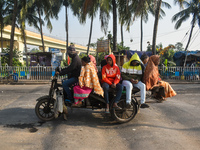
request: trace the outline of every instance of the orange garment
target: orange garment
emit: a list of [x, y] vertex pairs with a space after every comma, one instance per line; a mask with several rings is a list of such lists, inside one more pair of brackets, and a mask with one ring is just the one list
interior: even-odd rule
[[168, 83], [164, 81], [160, 81], [159, 73], [158, 70], [158, 66], [160, 59], [158, 55], [154, 55], [150, 57], [147, 65], [145, 69], [143, 80], [143, 81], [146, 85], [146, 89], [149, 90], [150, 90], [155, 87], [157, 86], [161, 86], [164, 87], [165, 93], [165, 97], [163, 98], [171, 97], [176, 95], [176, 93], [172, 88], [169, 83]]
[[88, 63], [84, 66], [82, 66], [81, 71], [79, 78], [79, 84], [81, 88], [84, 86], [89, 88], [94, 89], [94, 91], [95, 93], [100, 95], [103, 96], [104, 94], [103, 89], [101, 88], [97, 74], [97, 73], [92, 62], [91, 62], [89, 63]]
[[109, 84], [110, 85], [112, 85], [114, 82], [114, 84], [118, 84], [120, 81], [120, 76], [121, 78], [120, 71], [120, 70], [116, 63], [116, 59], [114, 55], [112, 54], [110, 54], [106, 59], [110, 57], [111, 58], [113, 62], [113, 66], [111, 66], [108, 64], [103, 67], [102, 72], [102, 82], [105, 82]]
[[145, 70], [144, 74], [143, 81], [146, 85], [146, 89], [148, 90], [153, 88], [152, 87], [158, 83], [159, 75], [158, 69], [158, 65], [155, 65], [160, 59], [158, 55], [154, 55], [150, 57], [146, 67]]
[[176, 96], [174, 95], [178, 95], [176, 93], [168, 82], [162, 81], [161, 81], [158, 83], [159, 84], [152, 87], [159, 86], [160, 86], [164, 87], [165, 95], [165, 97], [164, 98]]

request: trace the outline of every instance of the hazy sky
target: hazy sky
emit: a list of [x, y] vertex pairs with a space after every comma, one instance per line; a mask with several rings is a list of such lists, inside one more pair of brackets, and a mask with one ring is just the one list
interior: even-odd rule
[[[174, 0], [168, 0], [168, 3], [173, 7], [170, 9], [162, 8], [166, 14], [163, 19], [159, 20], [157, 37], [157, 44], [162, 43], [164, 47], [168, 46], [170, 44], [175, 44], [182, 41], [184, 48], [187, 43], [190, 31], [190, 23], [192, 18], [182, 24], [182, 25], [178, 30], [174, 29], [175, 23], [172, 23], [171, 19], [173, 15], [180, 11], [179, 6], [174, 4]], [[90, 19], [87, 20], [86, 24], [82, 25], [79, 23], [77, 18], [73, 16], [71, 10], [68, 11], [69, 23], [69, 41], [78, 44], [83, 45], [87, 45], [89, 36], [90, 24]], [[131, 50], [140, 50], [140, 20], [139, 18], [131, 25], [130, 32], [126, 31], [126, 27], [124, 27], [124, 45], [130, 47]], [[65, 26], [65, 11], [64, 6], [59, 14], [59, 20], [52, 20], [53, 28], [51, 34], [44, 26], [44, 35], [45, 35], [60, 39], [65, 40], [66, 35]], [[146, 51], [148, 41], [152, 44], [153, 31], [154, 21], [154, 17], [151, 15], [149, 15], [149, 19], [147, 23], [143, 23], [143, 50]], [[200, 31], [197, 23], [193, 31], [193, 36], [191, 40], [190, 46], [187, 48], [190, 50], [200, 50], [200, 35], [199, 33]], [[93, 23], [93, 30], [91, 42], [96, 42], [98, 38], [105, 36], [101, 30], [100, 25], [99, 16], [97, 15]], [[117, 38], [117, 43], [121, 42], [120, 25], [118, 25]], [[110, 18], [108, 30], [112, 32], [112, 14], [110, 14]], [[184, 35], [188, 32], [187, 36]], [[131, 38], [133, 41], [131, 42]]]

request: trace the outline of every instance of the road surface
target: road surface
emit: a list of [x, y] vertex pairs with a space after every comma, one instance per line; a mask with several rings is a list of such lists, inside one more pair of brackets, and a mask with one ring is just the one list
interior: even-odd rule
[[161, 150], [199, 150], [200, 148], [200, 95], [200, 84], [172, 84], [173, 89], [174, 88], [178, 95], [172, 98], [168, 98], [164, 103], [157, 103], [151, 99], [146, 99], [151, 108], [144, 109], [140, 109], [140, 111], [132, 121], [122, 124], [117, 124], [108, 116], [104, 114], [103, 110], [74, 109], [70, 114], [68, 120], [64, 121], [62, 117], [52, 121], [44, 123], [37, 118], [35, 114], [34, 109], [36, 102], [35, 100], [41, 96], [48, 94], [49, 85], [0, 85], [0, 148], [3, 150], [37, 150], [67, 150], [65, 149], [74, 150], [122, 150]]

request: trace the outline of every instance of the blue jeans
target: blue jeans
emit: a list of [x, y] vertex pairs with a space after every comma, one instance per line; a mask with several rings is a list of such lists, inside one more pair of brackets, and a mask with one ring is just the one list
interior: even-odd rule
[[64, 81], [62, 84], [62, 85], [64, 89], [67, 94], [67, 96], [69, 100], [73, 100], [73, 97], [70, 89], [69, 88], [74, 84], [78, 82], [78, 78], [74, 77], [73, 77], [69, 79]]
[[[116, 89], [115, 89], [117, 93], [116, 94], [115, 98], [114, 99], [115, 104], [116, 103], [120, 100], [122, 93], [123, 88], [122, 84], [118, 83], [116, 86]], [[109, 95], [108, 90], [109, 92], [110, 85], [104, 82], [102, 85], [102, 87], [104, 91], [104, 97], [107, 104], [109, 104]]]

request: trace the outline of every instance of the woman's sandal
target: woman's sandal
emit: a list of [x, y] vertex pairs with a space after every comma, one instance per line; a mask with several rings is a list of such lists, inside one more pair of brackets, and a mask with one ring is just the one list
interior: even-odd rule
[[106, 114], [110, 113], [109, 109], [107, 107], [105, 110], [105, 113], [108, 113]]

